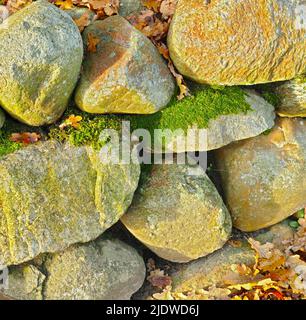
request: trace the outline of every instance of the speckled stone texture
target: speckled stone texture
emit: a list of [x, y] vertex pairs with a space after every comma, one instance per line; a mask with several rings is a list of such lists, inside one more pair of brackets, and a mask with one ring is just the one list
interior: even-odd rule
[[285, 117], [306, 117], [306, 76], [305, 76], [286, 82], [281, 85], [276, 87], [275, 92], [280, 99], [280, 104], [277, 108], [278, 115]]
[[145, 9], [142, 0], [120, 0], [119, 14], [124, 17], [128, 17], [129, 15], [134, 14], [140, 13], [141, 10]]
[[[229, 282], [232, 284], [241, 283], [241, 277], [237, 277], [237, 273], [233, 271], [233, 265], [239, 265], [244, 264], [250, 267], [254, 266], [256, 259], [256, 254], [247, 241], [248, 236], [255, 239], [263, 244], [267, 242], [273, 243], [279, 248], [284, 247], [284, 241], [292, 239], [294, 235], [293, 229], [289, 225], [287, 220], [268, 229], [263, 230], [259, 232], [251, 233], [247, 234], [235, 231], [232, 241], [227, 243], [223, 248], [207, 256], [191, 262], [182, 264], [167, 263], [167, 272], [172, 280], [172, 292], [179, 293], [183, 293], [201, 290], [211, 287], [224, 287], [224, 282]], [[157, 291], [155, 287], [154, 289], [147, 280], [139, 291], [134, 296], [134, 300], [145, 300]], [[161, 267], [163, 270], [164, 261]]]
[[179, 0], [175, 14], [171, 24], [168, 36], [168, 44], [171, 57], [175, 65], [182, 74], [198, 82], [216, 85], [241, 85], [263, 83], [291, 79], [305, 71], [306, 59], [306, 28], [303, 13], [304, 0], [233, 0], [223, 1], [213, 0], [209, 1], [197, 0]]
[[162, 165], [153, 165], [152, 170], [145, 179], [143, 184], [136, 194], [132, 205], [128, 211], [121, 219], [123, 223], [132, 234], [159, 256], [167, 260], [175, 262], [187, 262], [206, 255], [222, 247], [231, 234], [231, 221], [230, 216], [220, 196], [212, 183], [201, 168], [195, 168], [191, 165], [164, 164]]
[[90, 113], [118, 113], [147, 114], [154, 113], [167, 105], [174, 93], [175, 87], [173, 78], [157, 49], [146, 37], [131, 25], [123, 17], [117, 16], [113, 16], [101, 21], [97, 21], [92, 24], [84, 31], [83, 36], [84, 43], [88, 45], [89, 39], [94, 39], [97, 43], [96, 47], [87, 51], [86, 58], [84, 62], [82, 75], [78, 86], [76, 90], [75, 101], [79, 108]]
[[0, 28], [0, 105], [15, 118], [24, 123], [35, 126], [39, 126], [55, 122], [64, 112], [77, 81], [83, 57], [83, 48], [81, 36], [77, 27], [66, 13], [44, 0], [39, 0], [10, 16]]
[[49, 254], [42, 257], [41, 262], [35, 260], [27, 264], [9, 268], [9, 275], [10, 279], [9, 288], [2, 292], [8, 296], [20, 300], [126, 300], [130, 299], [131, 295], [139, 289], [143, 283], [145, 278], [145, 266], [142, 258], [135, 249], [119, 240], [103, 236], [97, 240], [86, 244], [74, 245], [62, 252], [54, 254]]
[[76, 242], [85, 242], [95, 239], [111, 226], [116, 223], [125, 212], [131, 203], [135, 189], [137, 188], [140, 171], [139, 164], [107, 164], [100, 160], [99, 151], [94, 150], [90, 147], [73, 147], [68, 144], [62, 145], [53, 141], [47, 141], [23, 149], [4, 157], [0, 161], [0, 261], [6, 265], [18, 264], [32, 259], [41, 253], [61, 251]]
[[276, 224], [306, 206], [306, 120], [297, 118], [293, 119], [287, 118], [280, 118], [273, 130], [267, 135], [263, 135], [243, 141], [237, 142], [215, 151], [217, 166], [221, 176], [227, 206], [231, 213], [234, 226], [244, 231], [253, 231]]

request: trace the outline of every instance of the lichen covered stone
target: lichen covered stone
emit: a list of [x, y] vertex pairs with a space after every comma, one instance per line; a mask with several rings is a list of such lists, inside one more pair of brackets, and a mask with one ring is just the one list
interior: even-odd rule
[[142, 185], [136, 194], [132, 205], [128, 211], [121, 219], [123, 223], [132, 234], [159, 256], [167, 260], [180, 263], [190, 261], [206, 255], [222, 247], [229, 237], [231, 232], [231, 220], [228, 212], [213, 184], [202, 169], [190, 165], [164, 164], [162, 165], [154, 165], [144, 179]]
[[215, 156], [217, 164], [217, 169], [221, 176], [227, 206], [231, 213], [234, 226], [242, 231], [253, 231], [270, 226], [279, 222], [306, 206], [306, 120], [297, 118], [280, 118], [270, 133], [235, 143], [215, 151]]
[[81, 36], [77, 27], [69, 16], [63, 11], [46, 1], [39, 0], [10, 16], [0, 28], [0, 105], [12, 116], [20, 121], [33, 126], [39, 126], [55, 122], [62, 114], [67, 106], [70, 97], [77, 81], [83, 57], [83, 48]]
[[9, 286], [6, 290], [2, 290], [2, 293], [9, 297], [20, 300], [128, 300], [134, 292], [136, 292], [144, 282], [146, 269], [142, 258], [135, 249], [119, 240], [109, 237], [103, 236], [96, 241], [85, 244], [80, 244], [74, 245], [63, 251], [58, 253], [44, 255], [40, 264], [35, 260], [19, 266], [14, 266], [9, 268]]
[[289, 80], [305, 72], [306, 58], [306, 30], [303, 15], [305, 2], [293, 0], [260, 0], [256, 1], [250, 0], [239, 1], [235, 0], [223, 1], [179, 0], [170, 28], [168, 36], [168, 45], [171, 57], [178, 70], [184, 75], [198, 82], [216, 85], [246, 85], [285, 80]]
[[131, 25], [123, 17], [117, 16], [113, 16], [101, 21], [96, 21], [84, 30], [83, 37], [84, 42], [87, 46], [87, 51], [86, 58], [83, 65], [83, 70], [79, 84], [76, 90], [75, 101], [79, 108], [87, 112], [100, 114], [111, 113], [150, 114], [155, 112], [161, 109], [167, 105], [174, 93], [175, 87], [173, 78], [157, 49], [145, 36]]
[[295, 79], [291, 81], [285, 82], [284, 84], [280, 85], [275, 88], [275, 92], [278, 96], [280, 100], [280, 103], [277, 108], [277, 112], [279, 116], [286, 117], [306, 117], [306, 75]]
[[32, 259], [43, 252], [54, 252], [63, 250], [73, 243], [90, 241], [96, 238], [118, 221], [128, 208], [132, 200], [134, 192], [138, 184], [140, 169], [138, 164], [108, 164], [103, 162], [99, 155], [99, 151], [93, 149], [89, 146], [79, 147], [73, 147], [67, 143], [63, 145], [54, 141], [47, 141], [30, 146], [3, 157], [0, 160], [0, 259], [4, 265], [18, 264]]

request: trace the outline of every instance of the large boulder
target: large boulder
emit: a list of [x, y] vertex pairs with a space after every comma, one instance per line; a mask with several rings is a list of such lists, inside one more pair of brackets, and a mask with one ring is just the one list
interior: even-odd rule
[[5, 116], [2, 110], [0, 110], [0, 129], [1, 129], [5, 121]]
[[239, 1], [234, 0], [224, 1], [179, 0], [174, 17], [171, 23], [168, 39], [168, 44], [171, 57], [175, 65], [182, 74], [198, 82], [203, 83], [229, 85], [244, 85], [292, 79], [296, 76], [305, 72], [306, 58], [306, 30], [303, 16], [305, 3], [301, 1], [291, 0], [263, 0], [255, 1], [251, 0]]
[[0, 163], [0, 261], [6, 265], [18, 264], [31, 259], [42, 253], [63, 250], [73, 243], [90, 241], [96, 238], [119, 220], [131, 203], [134, 192], [138, 184], [140, 169], [138, 164], [108, 164], [102, 161], [98, 151], [93, 149], [89, 146], [77, 147], [52, 141], [48, 141], [24, 148], [16, 152], [1, 158]]
[[215, 151], [217, 169], [220, 173], [227, 205], [232, 215], [234, 226], [244, 231], [254, 231], [277, 223], [306, 206], [306, 119], [298, 119], [280, 118], [271, 133], [235, 143]]
[[117, 16], [113, 16], [101, 21], [96, 21], [84, 30], [83, 37], [84, 42], [87, 46], [87, 53], [83, 66], [83, 70], [79, 84], [76, 90], [75, 101], [79, 108], [87, 112], [100, 114], [107, 113], [117, 113], [148, 114], [156, 112], [167, 105], [174, 93], [175, 87], [173, 78], [157, 49], [145, 36], [131, 25], [123, 17]]
[[231, 234], [231, 221], [230, 216], [220, 196], [212, 183], [201, 168], [195, 168], [191, 165], [165, 164], [161, 165], [154, 165], [144, 176], [141, 187], [136, 195], [132, 205], [128, 211], [121, 219], [123, 223], [132, 234], [159, 256], [167, 260], [180, 263], [190, 261], [206, 255], [222, 247]]
[[126, 300], [130, 299], [131, 295], [140, 288], [144, 281], [145, 277], [145, 266], [143, 260], [136, 250], [121, 241], [107, 237], [102, 237], [94, 242], [83, 244], [74, 245], [62, 252], [54, 254], [49, 254], [43, 258], [42, 264], [35, 261], [22, 265], [9, 268], [9, 287], [2, 292], [7, 296], [21, 300]]
[[[275, 116], [274, 107], [252, 90], [245, 90], [235, 87], [228, 87], [216, 89], [205, 86], [200, 86], [192, 90], [193, 97], [187, 97], [181, 101], [172, 101], [170, 105], [158, 113], [152, 115], [136, 117], [131, 120], [136, 122], [139, 128], [148, 129], [152, 136], [154, 133], [154, 144], [148, 147], [156, 153], [162, 152], [172, 152], [177, 153], [199, 151], [208, 151], [220, 148], [232, 142], [245, 139], [256, 136], [273, 127]], [[187, 129], [191, 129], [195, 132], [193, 137], [193, 133]], [[154, 132], [154, 129], [162, 130]]]
[[29, 125], [38, 126], [53, 123], [61, 116], [67, 105], [71, 94], [76, 84], [81, 66], [83, 54], [82, 40], [78, 28], [66, 13], [44, 0], [39, 0], [10, 16], [0, 28], [0, 105], [15, 118]]
[[277, 110], [278, 115], [285, 117], [306, 117], [306, 75], [295, 79], [291, 81], [288, 81], [280, 85], [275, 88], [275, 92], [278, 96], [280, 100], [280, 104], [278, 105]]

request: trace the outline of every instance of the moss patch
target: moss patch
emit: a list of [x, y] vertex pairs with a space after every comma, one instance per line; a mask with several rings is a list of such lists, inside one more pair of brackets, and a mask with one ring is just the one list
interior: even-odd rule
[[280, 98], [276, 93], [272, 92], [265, 91], [263, 92], [262, 93], [262, 97], [269, 103], [273, 106], [276, 107], [280, 104], [281, 99]]
[[23, 146], [21, 145], [23, 144], [10, 141], [10, 137], [12, 133], [14, 133], [18, 132], [18, 128], [15, 126], [19, 126], [15, 122], [9, 119], [7, 119], [4, 125], [0, 130], [0, 157], [4, 156], [10, 153], [14, 152], [18, 150]]
[[205, 87], [201, 86], [193, 90], [193, 96], [184, 99], [178, 102], [175, 96], [166, 108], [161, 111], [151, 115], [92, 115], [79, 110], [74, 107], [67, 108], [63, 118], [67, 118], [71, 114], [83, 116], [78, 129], [69, 127], [64, 130], [59, 129], [58, 125], [51, 127], [49, 137], [62, 142], [67, 140], [74, 145], [79, 145], [90, 144], [97, 148], [101, 147], [102, 142], [99, 139], [101, 131], [105, 129], [110, 129], [121, 130], [121, 125], [122, 121], [131, 121], [131, 131], [140, 128], [149, 130], [153, 136], [154, 129], [167, 129], [174, 130], [181, 129], [185, 131], [194, 124], [201, 128], [207, 128], [210, 120], [215, 119], [219, 116], [224, 115], [245, 113], [252, 109], [245, 100], [245, 92], [238, 87]]
[[209, 121], [217, 118], [222, 115], [245, 113], [252, 109], [245, 100], [245, 92], [238, 87], [202, 87], [200, 88], [196, 88], [193, 92], [192, 96], [179, 101], [174, 97], [169, 104], [168, 107], [159, 112], [152, 115], [144, 116], [138, 116], [132, 119], [133, 127], [143, 128], [152, 131], [155, 129], [167, 129], [174, 130], [181, 129], [185, 131], [193, 125], [197, 125], [198, 128], [207, 128], [209, 124]]
[[58, 125], [55, 125], [50, 128], [49, 138], [57, 140], [61, 142], [68, 141], [72, 144], [76, 146], [85, 145], [91, 144], [95, 149], [102, 147], [102, 143], [99, 139], [102, 130], [106, 129], [110, 129], [121, 130], [121, 125], [122, 117], [114, 115], [93, 115], [82, 111], [74, 107], [69, 107], [65, 112], [62, 119], [68, 118], [72, 114], [76, 115], [80, 115], [82, 119], [80, 123], [80, 127], [76, 129], [70, 126], [61, 131]]

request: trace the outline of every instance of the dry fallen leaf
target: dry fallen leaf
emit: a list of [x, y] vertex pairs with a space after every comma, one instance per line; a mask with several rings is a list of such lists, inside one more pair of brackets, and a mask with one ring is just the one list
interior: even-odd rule
[[82, 117], [80, 116], [76, 116], [72, 114], [58, 127], [63, 130], [65, 128], [70, 126], [76, 129], [78, 129], [80, 126], [80, 122], [82, 119]]
[[149, 277], [148, 275], [147, 279], [151, 284], [153, 287], [157, 287], [158, 288], [163, 289], [171, 285], [172, 281], [171, 277], [165, 275], [164, 271], [159, 269], [154, 269], [156, 270], [151, 271]]
[[161, 4], [162, 0], [143, 0], [142, 2], [145, 7], [154, 11], [155, 12], [159, 12], [159, 11]]
[[60, 9], [64, 10], [68, 10], [73, 8], [74, 6], [73, 1], [71, 0], [56, 0], [55, 2], [55, 6], [56, 5], [60, 7]]
[[39, 141], [41, 137], [38, 133], [32, 132], [25, 132], [21, 133], [13, 133], [10, 137], [10, 141], [20, 143], [26, 144], [30, 144], [35, 143]]
[[81, 33], [90, 23], [90, 20], [89, 13], [87, 12], [85, 12], [81, 17], [74, 19], [75, 24], [77, 25]]
[[160, 6], [160, 11], [165, 19], [174, 15], [177, 3], [177, 0], [163, 0]]
[[97, 51], [97, 46], [100, 41], [101, 40], [97, 38], [91, 33], [88, 34], [87, 47], [87, 51], [93, 53]]

